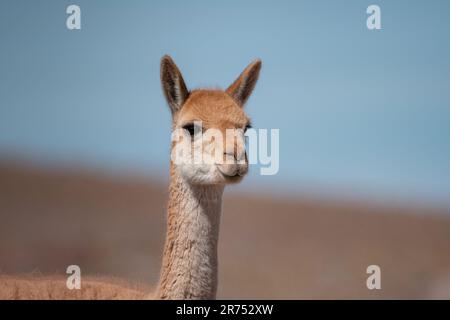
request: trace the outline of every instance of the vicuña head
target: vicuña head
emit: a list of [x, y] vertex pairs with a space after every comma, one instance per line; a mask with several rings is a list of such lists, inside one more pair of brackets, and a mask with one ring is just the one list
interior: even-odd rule
[[[181, 73], [173, 61], [169, 56], [163, 56], [161, 63], [161, 78], [163, 91], [172, 112], [173, 126], [172, 160], [175, 169], [188, 183], [209, 185], [214, 184], [226, 184], [240, 181], [248, 170], [248, 162], [245, 147], [244, 133], [250, 126], [250, 121], [243, 108], [256, 84], [261, 66], [261, 61], [257, 60], [250, 64], [227, 90], [198, 90], [188, 91]], [[177, 151], [182, 143], [185, 152], [180, 155]], [[173, 161], [176, 156], [178, 161]]]

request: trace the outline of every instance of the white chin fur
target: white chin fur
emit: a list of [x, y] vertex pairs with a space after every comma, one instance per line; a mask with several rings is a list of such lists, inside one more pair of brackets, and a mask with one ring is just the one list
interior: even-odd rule
[[197, 164], [199, 165], [191, 164], [184, 164], [176, 166], [176, 167], [180, 174], [184, 179], [190, 183], [195, 184], [222, 184], [226, 183], [224, 178], [217, 169], [216, 165], [212, 164]]

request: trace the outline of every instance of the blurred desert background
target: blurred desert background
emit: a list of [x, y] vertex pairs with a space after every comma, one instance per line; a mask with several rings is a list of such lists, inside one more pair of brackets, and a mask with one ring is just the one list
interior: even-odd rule
[[[218, 298], [294, 299], [405, 298], [450, 298], [450, 212], [421, 208], [403, 207], [302, 198], [290, 199], [275, 199], [226, 192], [219, 245], [220, 277]], [[83, 275], [114, 276], [131, 282], [153, 285], [158, 280], [165, 230], [166, 182], [129, 176], [110, 176], [87, 170], [38, 167], [22, 162], [0, 162], [0, 271], [5, 274], [64, 275], [67, 265], [79, 264]], [[382, 290], [367, 290], [366, 285], [366, 267], [372, 264], [380, 265], [382, 272]]]
[[[0, 274], [64, 275], [68, 265], [80, 265], [83, 275], [110, 276], [151, 286], [158, 280], [164, 238], [170, 143], [170, 113], [160, 87], [160, 58], [169, 53], [181, 70], [188, 88], [227, 88], [253, 59], [260, 58], [263, 64], [259, 81], [245, 108], [255, 129], [279, 129], [279, 153], [270, 148], [268, 153], [279, 156], [279, 171], [272, 176], [258, 174], [263, 164], [251, 165], [249, 174], [240, 185], [226, 188], [219, 246], [220, 298], [330, 299], [450, 298], [450, 1], [377, 0], [381, 13], [381, 30], [367, 29], [369, 0], [280, 0], [214, 1], [204, 0], [132, 0], [76, 0], [81, 12], [81, 30], [67, 29], [67, 7], [75, 2], [66, 0], [1, 0], [0, 9]], [[366, 289], [366, 268], [370, 265], [381, 266], [381, 290]]]

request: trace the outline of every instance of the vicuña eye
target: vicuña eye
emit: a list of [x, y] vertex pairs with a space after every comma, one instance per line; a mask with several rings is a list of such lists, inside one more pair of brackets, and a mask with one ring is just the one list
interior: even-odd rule
[[196, 125], [195, 127], [194, 123], [190, 123], [185, 125], [184, 124], [183, 129], [184, 129], [188, 131], [191, 136], [194, 136], [195, 132]]

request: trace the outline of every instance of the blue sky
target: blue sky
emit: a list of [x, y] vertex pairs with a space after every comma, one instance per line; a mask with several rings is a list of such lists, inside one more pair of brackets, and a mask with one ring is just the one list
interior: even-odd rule
[[[255, 128], [280, 128], [280, 173], [275, 176], [258, 176], [256, 168], [239, 189], [287, 192], [293, 195], [301, 193], [338, 194], [450, 206], [450, 1], [201, 1], [24, 1], [13, 0], [0, 2], [0, 155], [21, 154], [32, 159], [60, 163], [81, 164], [111, 171], [131, 170], [144, 174], [165, 177], [168, 168], [170, 115], [161, 92], [159, 80], [159, 60], [163, 54], [170, 54], [183, 72], [188, 87], [211, 86], [227, 87], [249, 62], [258, 56], [264, 62], [259, 84], [246, 107]], [[70, 4], [79, 4], [82, 12], [82, 30], [67, 31], [65, 9]], [[380, 5], [382, 15], [382, 30], [370, 31], [366, 28], [366, 7], [371, 4]]]

